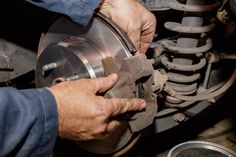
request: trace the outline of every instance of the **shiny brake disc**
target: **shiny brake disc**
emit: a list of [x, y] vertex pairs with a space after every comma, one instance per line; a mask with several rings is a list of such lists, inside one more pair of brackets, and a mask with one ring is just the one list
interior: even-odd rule
[[[39, 45], [39, 49], [38, 50], [39, 56], [36, 68], [36, 87], [48, 87], [67, 80], [73, 80], [81, 78], [92, 78], [104, 76], [104, 70], [101, 61], [108, 57], [112, 57], [116, 67], [120, 68], [124, 58], [131, 57], [135, 50], [135, 49], [132, 43], [124, 33], [115, 25], [112, 22], [100, 15], [96, 15], [87, 27], [82, 27], [64, 18], [58, 19], [49, 29], [46, 34], [42, 35]], [[94, 140], [86, 142], [79, 142], [78, 145], [88, 151], [100, 154], [107, 154], [116, 152], [126, 147], [136, 136], [128, 129], [128, 125], [124, 124], [119, 128], [108, 138], [104, 140]]]

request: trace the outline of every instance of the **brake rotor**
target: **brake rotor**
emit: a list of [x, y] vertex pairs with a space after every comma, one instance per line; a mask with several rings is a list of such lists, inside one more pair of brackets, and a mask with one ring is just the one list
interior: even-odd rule
[[[112, 57], [116, 66], [120, 69], [124, 58], [131, 57], [135, 50], [135, 49], [132, 43], [124, 33], [110, 21], [100, 15], [96, 15], [87, 27], [82, 27], [63, 18], [58, 19], [50, 28], [47, 33], [42, 36], [40, 41], [38, 50], [39, 56], [36, 68], [36, 87], [49, 87], [63, 81], [84, 78], [92, 78], [104, 76], [104, 71], [101, 60], [107, 57]], [[133, 134], [129, 128], [128, 124], [123, 124], [108, 138], [104, 140], [95, 140], [84, 142], [78, 142], [78, 145], [88, 151], [99, 154], [108, 154], [123, 150], [137, 136]]]

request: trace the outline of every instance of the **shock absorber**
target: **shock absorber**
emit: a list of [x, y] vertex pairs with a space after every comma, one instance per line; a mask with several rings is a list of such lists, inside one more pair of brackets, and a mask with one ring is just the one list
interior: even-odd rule
[[[212, 48], [212, 39], [205, 34], [211, 31], [215, 28], [215, 24], [213, 23], [205, 26], [204, 23], [204, 17], [203, 19], [204, 12], [207, 12], [215, 10], [219, 7], [220, 3], [209, 4], [205, 4], [205, 0], [187, 0], [185, 5], [176, 0], [169, 1], [169, 8], [180, 11], [184, 11], [184, 16], [181, 23], [171, 22], [165, 22], [165, 28], [179, 33], [178, 39], [174, 40], [164, 40], [161, 42], [162, 46], [169, 52], [161, 58], [161, 63], [166, 67], [162, 72], [168, 76], [168, 83], [178, 94], [185, 95], [190, 95], [194, 94], [197, 90], [199, 85], [198, 81], [201, 75], [200, 71], [205, 67], [206, 63], [206, 58], [204, 54]], [[171, 97], [167, 97], [167, 102], [177, 104], [182, 102]]]

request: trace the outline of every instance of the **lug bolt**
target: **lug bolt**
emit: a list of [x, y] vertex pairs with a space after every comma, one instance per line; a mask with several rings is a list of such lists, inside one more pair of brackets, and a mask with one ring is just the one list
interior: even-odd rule
[[80, 77], [78, 75], [74, 75], [72, 76], [71, 76], [67, 78], [66, 77], [66, 81], [71, 81], [78, 80]]
[[66, 78], [66, 81], [72, 81], [77, 80], [83, 78], [91, 78], [89, 74], [90, 73], [82, 73], [78, 74], [75, 74]]
[[42, 67], [42, 74], [44, 77], [45, 73], [46, 72], [50, 70], [56, 69], [58, 66], [58, 64], [54, 62], [52, 63], [47, 64]]

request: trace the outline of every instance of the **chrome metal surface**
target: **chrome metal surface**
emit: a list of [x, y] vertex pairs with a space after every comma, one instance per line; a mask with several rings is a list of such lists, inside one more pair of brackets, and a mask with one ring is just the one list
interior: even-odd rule
[[197, 156], [202, 157], [206, 156], [219, 157], [235, 157], [236, 155], [236, 153], [233, 151], [227, 148], [220, 145], [209, 142], [201, 141], [188, 141], [190, 142], [185, 142], [178, 145], [171, 149], [167, 156], [168, 157], [190, 157]]
[[[38, 60], [36, 77], [36, 83], [38, 87], [46, 86], [50, 86], [52, 82], [52, 78], [63, 77], [67, 78], [75, 75], [88, 73], [87, 77], [94, 78], [100, 76], [104, 76], [104, 73], [102, 65], [101, 60], [107, 57], [113, 57], [115, 65], [119, 68], [121, 67], [122, 61], [124, 58], [129, 57], [135, 52], [135, 48], [129, 40], [122, 31], [115, 27], [115, 25], [109, 22], [104, 17], [98, 16], [93, 20], [88, 27], [82, 27], [70, 22], [63, 18], [58, 19], [51, 27], [45, 35], [41, 38], [38, 52], [40, 55]], [[54, 62], [57, 64], [57, 67], [49, 72], [47, 76], [43, 76], [39, 71], [46, 65]]]
[[[112, 57], [116, 67], [121, 68], [124, 58], [131, 57], [135, 50], [135, 49], [132, 43], [123, 32], [112, 23], [100, 15], [96, 15], [87, 27], [82, 27], [71, 22], [63, 18], [58, 19], [51, 27], [45, 35], [41, 38], [39, 46], [39, 56], [36, 71], [36, 83], [37, 87], [41, 87], [54, 85], [63, 81], [68, 81], [83, 78], [93, 78], [103, 76], [105, 75], [102, 64], [102, 60], [108, 57]], [[88, 151], [99, 154], [107, 154], [116, 152], [121, 150], [133, 140], [133, 133], [129, 128], [128, 124], [124, 123], [110, 136], [104, 140], [93, 140], [85, 142], [77, 142], [78, 145]], [[46, 73], [42, 74], [42, 69]]]

